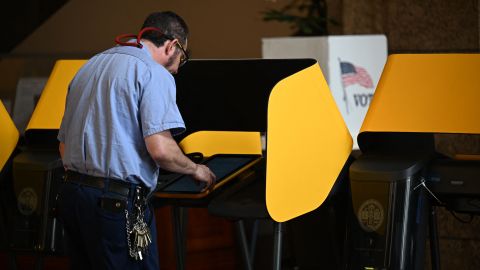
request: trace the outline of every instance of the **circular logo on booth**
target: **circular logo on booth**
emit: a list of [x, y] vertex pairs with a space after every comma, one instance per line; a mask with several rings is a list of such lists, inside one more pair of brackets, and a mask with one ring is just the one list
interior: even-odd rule
[[361, 227], [366, 231], [370, 232], [375, 231], [380, 228], [384, 220], [384, 210], [382, 205], [378, 200], [370, 199], [363, 202], [360, 207], [357, 214]]
[[18, 208], [20, 212], [24, 215], [30, 215], [36, 210], [38, 202], [38, 198], [36, 193], [35, 192], [32, 188], [24, 188], [20, 193], [18, 197]]

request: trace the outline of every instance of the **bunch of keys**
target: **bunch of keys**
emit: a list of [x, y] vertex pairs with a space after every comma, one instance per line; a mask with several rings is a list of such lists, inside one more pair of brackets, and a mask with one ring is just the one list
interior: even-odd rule
[[[145, 202], [141, 200], [140, 193], [141, 192], [140, 187], [137, 187], [136, 193], [136, 197], [134, 203], [135, 213], [131, 214], [134, 216], [134, 223], [130, 229], [130, 222], [131, 218], [127, 210], [125, 210], [127, 221], [126, 228], [127, 226], [127, 238], [130, 256], [137, 260], [143, 260], [142, 253], [146, 254], [145, 253], [152, 241], [149, 227], [144, 220], [144, 211], [142, 208]], [[133, 245], [131, 242], [133, 239]]]
[[150, 231], [147, 225], [143, 220], [144, 219], [140, 219], [134, 224], [132, 234], [133, 232], [134, 242], [134, 248], [136, 249], [135, 258], [136, 259], [138, 259], [142, 260], [143, 258], [142, 256], [142, 252], [145, 252], [148, 247], [152, 242], [151, 238]]

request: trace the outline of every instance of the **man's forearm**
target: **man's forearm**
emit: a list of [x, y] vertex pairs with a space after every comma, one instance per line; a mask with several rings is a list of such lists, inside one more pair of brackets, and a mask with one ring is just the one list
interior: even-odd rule
[[185, 174], [194, 174], [197, 168], [197, 164], [196, 164], [183, 154], [175, 140], [171, 136], [170, 131], [166, 131], [161, 133], [155, 134], [146, 138], [145, 140], [147, 149], [151, 156], [159, 166], [163, 169], [173, 172]]
[[184, 174], [194, 174], [196, 170], [197, 165], [184, 155], [176, 144], [169, 149], [162, 158], [158, 158], [155, 160], [159, 166], [163, 169], [173, 172]]

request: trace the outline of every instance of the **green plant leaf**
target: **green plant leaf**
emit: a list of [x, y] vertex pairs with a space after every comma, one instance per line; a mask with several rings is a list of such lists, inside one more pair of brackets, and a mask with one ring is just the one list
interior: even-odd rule
[[326, 0], [293, 0], [282, 8], [278, 9], [270, 9], [262, 12], [264, 21], [273, 21], [284, 22], [290, 24], [290, 27], [295, 30], [295, 35], [305, 35], [309, 36], [314, 35], [328, 35], [327, 23], [331, 21], [327, 16], [327, 7]]

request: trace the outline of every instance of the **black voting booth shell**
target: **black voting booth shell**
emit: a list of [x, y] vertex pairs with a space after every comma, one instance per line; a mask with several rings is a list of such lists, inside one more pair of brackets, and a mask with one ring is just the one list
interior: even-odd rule
[[251, 60], [194, 60], [185, 65], [175, 77], [177, 86], [177, 103], [187, 128], [186, 132], [178, 136], [179, 140], [196, 131], [205, 130], [246, 131], [256, 131], [265, 132], [267, 128], [267, 106], [270, 93], [277, 82], [316, 63], [313, 59], [271, 59]]

